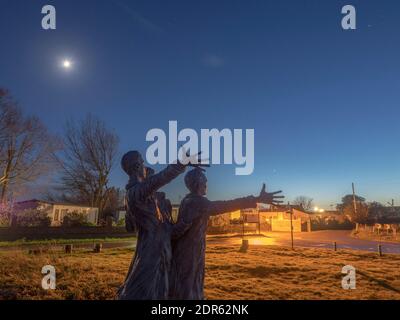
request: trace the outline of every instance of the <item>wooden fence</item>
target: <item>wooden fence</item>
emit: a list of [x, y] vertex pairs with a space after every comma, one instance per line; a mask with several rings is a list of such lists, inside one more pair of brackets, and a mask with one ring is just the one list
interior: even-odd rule
[[376, 223], [372, 225], [362, 224], [357, 223], [356, 226], [356, 231], [362, 231], [370, 233], [379, 235], [382, 234], [388, 235], [392, 235], [396, 236], [400, 229], [400, 224], [382, 224]]

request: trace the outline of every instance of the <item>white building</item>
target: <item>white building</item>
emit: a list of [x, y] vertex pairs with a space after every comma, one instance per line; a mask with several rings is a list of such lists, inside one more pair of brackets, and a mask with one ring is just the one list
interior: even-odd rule
[[26, 210], [33, 209], [42, 210], [47, 213], [51, 220], [51, 226], [60, 226], [66, 214], [75, 212], [85, 214], [87, 217], [87, 222], [98, 225], [98, 208], [86, 206], [55, 202], [45, 201], [34, 199], [16, 203], [17, 210]]

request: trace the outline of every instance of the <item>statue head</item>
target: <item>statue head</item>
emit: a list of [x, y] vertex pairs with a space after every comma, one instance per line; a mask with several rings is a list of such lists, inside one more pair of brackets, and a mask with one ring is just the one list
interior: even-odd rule
[[147, 174], [147, 169], [144, 164], [144, 161], [141, 155], [138, 151], [129, 151], [122, 157], [121, 164], [122, 169], [130, 176], [137, 176], [137, 177], [142, 179], [146, 178]]
[[184, 179], [186, 187], [191, 191], [189, 192], [202, 196], [206, 195], [207, 191], [207, 179], [204, 173], [204, 170], [200, 168], [195, 168], [186, 174]]

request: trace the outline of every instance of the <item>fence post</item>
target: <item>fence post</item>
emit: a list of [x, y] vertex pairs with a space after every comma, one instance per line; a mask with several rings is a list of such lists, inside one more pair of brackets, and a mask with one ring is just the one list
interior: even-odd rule
[[65, 245], [65, 253], [70, 254], [71, 254], [73, 250], [73, 246], [72, 244], [69, 244]]
[[240, 249], [240, 252], [245, 252], [243, 253], [247, 252], [249, 245], [249, 240], [242, 239], [242, 245]]
[[307, 221], [307, 232], [311, 232], [312, 230], [311, 223], [311, 219], [310, 217]]
[[382, 251], [382, 246], [380, 243], [378, 246], [378, 252], [380, 257], [382, 257], [383, 256]]
[[96, 243], [94, 247], [94, 253], [100, 253], [102, 250], [102, 244], [100, 243]]

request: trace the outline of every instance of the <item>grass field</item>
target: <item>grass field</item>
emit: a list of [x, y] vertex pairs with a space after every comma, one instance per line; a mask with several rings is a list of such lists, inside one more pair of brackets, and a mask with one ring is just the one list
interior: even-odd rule
[[104, 238], [98, 238], [76, 239], [62, 239], [40, 240], [28, 240], [24, 239], [13, 241], [0, 241], [0, 248], [5, 247], [10, 247], [31, 246], [49, 246], [53, 245], [74, 244], [78, 245], [81, 244], [101, 243], [108, 242], [124, 242], [129, 241], [131, 242], [136, 239], [135, 237], [115, 238], [108, 237]]
[[[247, 253], [239, 253], [237, 247], [210, 245], [207, 250], [205, 291], [208, 299], [400, 299], [400, 255], [387, 255], [380, 257], [373, 253], [350, 251], [335, 252], [324, 249], [297, 249], [293, 251], [288, 248], [267, 246], [251, 247]], [[127, 249], [110, 249], [98, 254], [83, 250], [78, 251], [70, 255], [58, 252], [50, 252], [39, 255], [30, 255], [22, 251], [0, 251], [0, 299], [113, 299], [117, 289], [124, 278], [134, 251]], [[53, 291], [46, 291], [41, 288], [42, 267], [48, 264], [55, 266], [57, 271], [57, 289]], [[357, 290], [345, 290], [341, 288], [342, 270], [343, 265], [353, 265], [357, 271]]]

